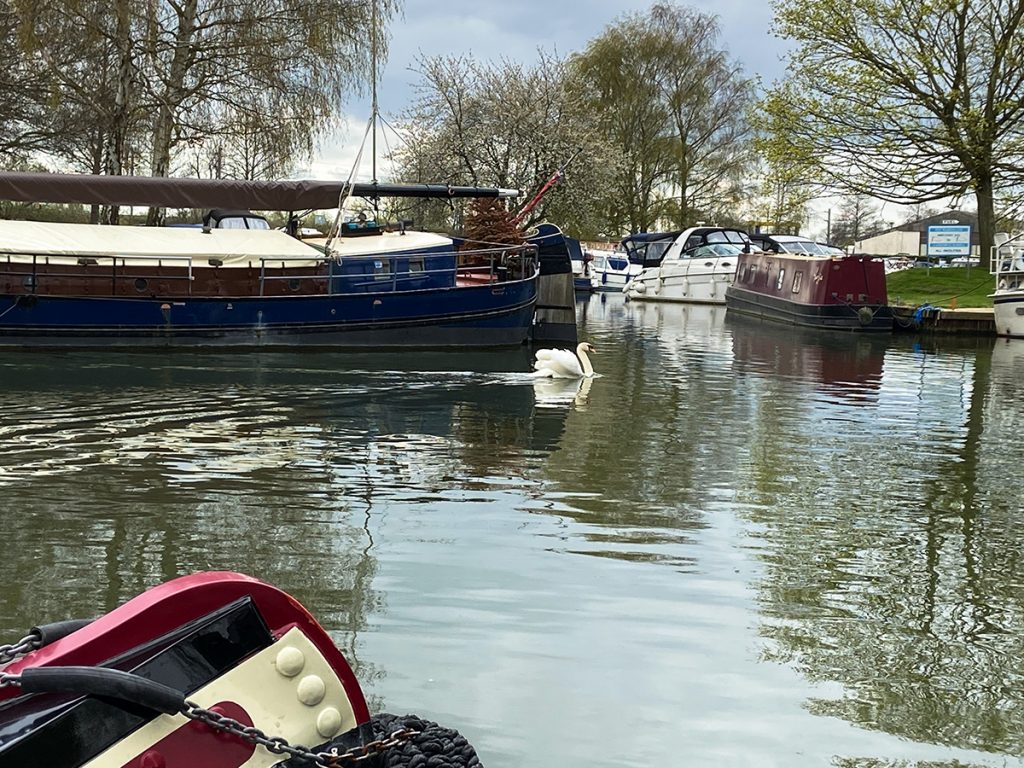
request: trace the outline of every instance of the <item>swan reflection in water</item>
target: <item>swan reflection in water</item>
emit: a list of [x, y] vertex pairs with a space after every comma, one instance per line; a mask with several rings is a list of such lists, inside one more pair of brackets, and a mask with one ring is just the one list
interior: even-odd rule
[[535, 404], [539, 407], [546, 407], [553, 408], [569, 406], [586, 406], [589, 402], [589, 394], [593, 382], [593, 378], [568, 379], [564, 378], [534, 378], [533, 383], [535, 398]]

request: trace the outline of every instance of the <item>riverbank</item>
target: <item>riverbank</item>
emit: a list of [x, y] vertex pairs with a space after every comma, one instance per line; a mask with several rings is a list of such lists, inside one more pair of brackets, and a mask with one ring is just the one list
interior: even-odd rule
[[991, 308], [993, 303], [989, 297], [993, 290], [993, 276], [980, 267], [934, 268], [913, 268], [887, 275], [887, 287], [890, 304], [894, 307], [913, 308], [929, 305], [934, 307], [954, 309]]
[[993, 290], [993, 277], [980, 267], [914, 268], [887, 275], [887, 286], [890, 304], [893, 309], [897, 330], [965, 335], [995, 335], [995, 326], [990, 295]]

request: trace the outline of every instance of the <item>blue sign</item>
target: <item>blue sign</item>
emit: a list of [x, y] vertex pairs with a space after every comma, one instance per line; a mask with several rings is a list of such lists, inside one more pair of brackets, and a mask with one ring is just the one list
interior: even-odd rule
[[971, 256], [971, 227], [967, 225], [945, 225], [943, 226], [929, 226], [927, 233], [927, 253], [928, 257], [961, 256]]

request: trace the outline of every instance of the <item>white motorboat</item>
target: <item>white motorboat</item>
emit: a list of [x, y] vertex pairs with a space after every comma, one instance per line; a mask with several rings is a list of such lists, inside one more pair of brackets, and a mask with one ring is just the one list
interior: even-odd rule
[[697, 303], [724, 304], [726, 288], [733, 282], [740, 253], [758, 250], [744, 231], [730, 228], [712, 227], [694, 227], [680, 233], [668, 248], [659, 266], [645, 268], [627, 283], [625, 294], [632, 300], [649, 300]]
[[667, 251], [680, 233], [676, 232], [635, 233], [623, 238], [616, 250], [610, 253], [594, 252], [595, 258], [591, 265], [592, 283], [594, 291], [607, 291], [622, 292], [628, 283], [645, 268], [658, 267]]
[[1016, 338], [1024, 338], [1024, 233], [1012, 237], [996, 234], [997, 244], [993, 249], [992, 271], [996, 278], [995, 292], [989, 297], [993, 300], [994, 320], [997, 335]]

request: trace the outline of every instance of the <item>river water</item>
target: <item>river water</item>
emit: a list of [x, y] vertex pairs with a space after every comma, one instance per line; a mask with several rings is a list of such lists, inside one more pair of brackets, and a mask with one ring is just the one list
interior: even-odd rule
[[720, 308], [641, 304], [595, 295], [579, 305], [581, 336], [596, 345], [598, 378], [584, 383], [533, 383], [527, 350], [481, 353], [5, 353], [0, 361], [0, 487], [5, 511], [0, 642], [11, 642], [39, 621], [98, 615], [165, 579], [205, 569], [238, 570], [272, 582], [305, 603], [345, 651], [375, 711], [414, 712], [463, 731], [489, 768], [680, 766], [1024, 766], [1024, 551], [1021, 547], [1024, 342], [927, 340], [906, 336], [821, 335], [734, 321]]

